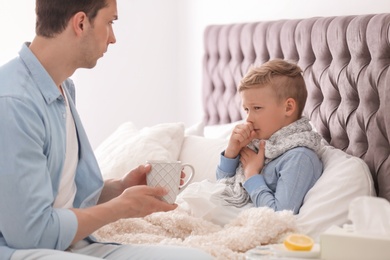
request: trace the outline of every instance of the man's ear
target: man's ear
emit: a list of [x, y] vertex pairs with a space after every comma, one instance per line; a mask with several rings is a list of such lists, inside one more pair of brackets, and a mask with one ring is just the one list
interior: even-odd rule
[[285, 111], [287, 116], [290, 116], [294, 114], [297, 109], [297, 105], [295, 99], [291, 98], [288, 98], [285, 102]]
[[78, 36], [82, 34], [84, 30], [85, 26], [85, 24], [87, 21], [88, 20], [86, 14], [83, 12], [79, 12], [75, 14], [71, 19], [72, 26], [73, 30], [76, 34]]

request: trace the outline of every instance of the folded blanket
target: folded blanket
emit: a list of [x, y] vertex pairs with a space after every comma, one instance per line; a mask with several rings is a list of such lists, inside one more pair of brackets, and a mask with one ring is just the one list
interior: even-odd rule
[[161, 244], [185, 246], [199, 248], [209, 253], [218, 259], [245, 259], [245, 252], [259, 245], [280, 243], [286, 235], [297, 231], [295, 218], [291, 211], [282, 211], [276, 212], [269, 208], [264, 207], [260, 208], [251, 208], [245, 209], [235, 218], [230, 223], [223, 226], [218, 225], [202, 218], [191, 216], [189, 212], [180, 207], [176, 208], [178, 209], [168, 212], [164, 212], [154, 213], [143, 218], [123, 219], [105, 226], [98, 230], [94, 233], [95, 237], [101, 241], [108, 242], [116, 242], [124, 244]]

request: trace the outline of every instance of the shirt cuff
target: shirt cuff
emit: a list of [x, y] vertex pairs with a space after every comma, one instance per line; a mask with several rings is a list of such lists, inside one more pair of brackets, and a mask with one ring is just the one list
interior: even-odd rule
[[222, 170], [224, 172], [235, 172], [239, 162], [239, 155], [234, 158], [228, 158], [224, 156], [224, 152], [221, 153], [220, 164], [220, 170]]
[[243, 184], [243, 186], [248, 193], [251, 194], [251, 192], [255, 191], [256, 190], [260, 187], [262, 186], [266, 186], [266, 184], [263, 175], [259, 174], [255, 175], [246, 180]]
[[56, 249], [63, 250], [67, 249], [71, 244], [77, 232], [78, 226], [78, 221], [76, 216], [74, 212], [68, 209], [55, 209], [55, 213], [57, 214], [59, 220], [60, 230], [60, 236]]

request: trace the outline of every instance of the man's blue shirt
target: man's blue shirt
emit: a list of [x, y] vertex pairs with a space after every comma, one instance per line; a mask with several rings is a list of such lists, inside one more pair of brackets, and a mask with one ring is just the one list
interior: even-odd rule
[[[24, 249], [43, 248], [65, 250], [70, 244], [76, 233], [78, 225], [77, 218], [71, 210], [52, 208], [53, 203], [57, 195], [66, 151], [66, 106], [64, 98], [48, 73], [25, 43], [22, 48], [17, 58], [0, 67], [0, 259], [9, 259], [15, 249]], [[72, 80], [68, 79], [61, 84], [68, 98], [70, 107], [76, 126], [79, 145], [79, 158], [75, 179], [77, 191], [74, 203], [74, 208], [81, 208], [91, 206], [97, 203], [103, 184], [101, 174], [93, 152], [74, 105], [74, 86]]]

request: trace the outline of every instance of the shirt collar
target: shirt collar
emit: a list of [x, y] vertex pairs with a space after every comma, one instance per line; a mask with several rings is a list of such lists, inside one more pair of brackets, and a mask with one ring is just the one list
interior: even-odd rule
[[40, 91], [46, 102], [46, 103], [50, 104], [58, 98], [62, 96], [58, 88], [55, 83], [51, 77], [36, 57], [29, 48], [30, 43], [26, 41], [23, 45], [19, 53], [21, 59], [24, 63], [31, 74], [31, 76], [35, 83], [37, 87]]

